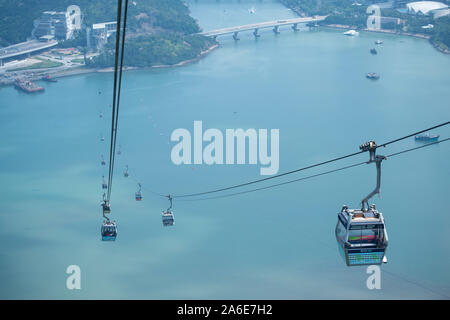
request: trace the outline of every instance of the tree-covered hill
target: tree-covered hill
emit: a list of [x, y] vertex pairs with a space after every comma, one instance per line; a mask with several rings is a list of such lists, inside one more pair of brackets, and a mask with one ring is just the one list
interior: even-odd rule
[[[125, 65], [142, 67], [163, 64], [175, 64], [181, 61], [195, 58], [204, 50], [215, 44], [214, 40], [198, 35], [192, 35], [200, 31], [198, 24], [189, 14], [189, 10], [182, 0], [130, 0], [128, 10]], [[43, 11], [64, 11], [70, 5], [74, 4], [80, 7], [83, 17], [83, 26], [90, 26], [94, 23], [110, 21], [115, 21], [117, 17], [117, 0], [0, 0], [0, 45], [8, 45], [26, 40], [31, 34], [34, 20], [39, 18]], [[105, 67], [112, 66], [113, 62], [114, 45], [115, 37], [111, 36], [101, 55], [87, 62], [90, 66]], [[77, 38], [63, 42], [59, 45], [65, 47], [71, 46], [80, 47], [86, 47], [86, 32], [83, 30], [77, 34]]]
[[[117, 1], [113, 0], [0, 0], [0, 45], [7, 45], [19, 42], [24, 41], [30, 36], [33, 28], [33, 21], [41, 16], [43, 11], [64, 11], [69, 5], [74, 4], [79, 6], [82, 12], [84, 24], [89, 26], [97, 22], [113, 21], [116, 20], [117, 10]], [[129, 3], [129, 16], [128, 23], [131, 30], [137, 31], [143, 26], [147, 26], [147, 29], [153, 28], [185, 34], [189, 34], [198, 32], [199, 28], [195, 20], [189, 16], [189, 10], [181, 0], [136, 0]]]

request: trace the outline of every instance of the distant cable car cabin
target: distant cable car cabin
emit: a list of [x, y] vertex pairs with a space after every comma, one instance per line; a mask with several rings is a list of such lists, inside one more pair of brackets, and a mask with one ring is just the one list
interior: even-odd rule
[[112, 211], [111, 210], [110, 205], [108, 200], [104, 200], [102, 204], [103, 214], [103, 215], [108, 214]]
[[124, 172], [124, 177], [128, 177], [129, 176], [128, 169], [128, 165], [127, 165]]
[[139, 189], [135, 194], [135, 197], [136, 201], [140, 201], [142, 200], [141, 185], [142, 184], [138, 183]]
[[113, 221], [105, 220], [102, 225], [101, 230], [102, 241], [115, 241], [117, 236], [117, 226], [115, 221]]
[[375, 162], [377, 170], [377, 183], [376, 187], [367, 197], [362, 200], [362, 209], [350, 209], [345, 205], [338, 214], [338, 220], [335, 232], [337, 242], [342, 256], [348, 266], [369, 265], [378, 265], [382, 263], [386, 263], [387, 259], [385, 255], [388, 244], [388, 237], [382, 213], [376, 210], [375, 205], [368, 205], [368, 200], [374, 195], [379, 193], [381, 178], [381, 162], [387, 157], [381, 156], [376, 156], [375, 153], [377, 147], [374, 141], [370, 141], [360, 147], [361, 150], [370, 152], [370, 159], [368, 163]]
[[172, 197], [169, 195], [167, 196], [170, 202], [170, 206], [167, 210], [162, 212], [162, 220], [163, 226], [173, 226], [174, 224], [174, 216], [172, 210]]
[[101, 165], [104, 165], [102, 166], [106, 165], [106, 161], [104, 159], [102, 154], [101, 159]]
[[104, 175], [102, 178], [102, 188], [103, 190], [107, 189], [107, 185], [104, 179]]

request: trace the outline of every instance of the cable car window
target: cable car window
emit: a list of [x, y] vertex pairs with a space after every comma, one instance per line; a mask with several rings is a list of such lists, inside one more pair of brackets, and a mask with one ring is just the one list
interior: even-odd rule
[[346, 229], [342, 223], [340, 219], [339, 218], [338, 223], [336, 230], [336, 236], [343, 241], [345, 241]]
[[350, 243], [375, 244], [379, 241], [383, 234], [382, 230], [381, 225], [360, 225], [358, 226], [352, 226], [349, 232], [349, 236], [348, 240]]

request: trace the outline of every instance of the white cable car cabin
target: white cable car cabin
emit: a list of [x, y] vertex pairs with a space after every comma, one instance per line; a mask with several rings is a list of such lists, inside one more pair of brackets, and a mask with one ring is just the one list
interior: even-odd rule
[[368, 205], [369, 199], [376, 194], [379, 193], [381, 181], [381, 162], [387, 158], [383, 156], [375, 155], [377, 146], [374, 141], [370, 141], [359, 147], [363, 151], [369, 151], [370, 155], [370, 159], [368, 163], [375, 163], [377, 171], [377, 180], [375, 189], [362, 200], [362, 209], [350, 209], [345, 205], [338, 215], [338, 220], [335, 232], [341, 255], [345, 259], [347, 266], [370, 265], [386, 263], [387, 259], [385, 255], [388, 244], [388, 238], [382, 213], [376, 210], [375, 205]]
[[103, 204], [102, 202], [103, 215], [108, 214], [111, 212], [111, 208], [108, 200], [104, 200]]
[[107, 184], [104, 178], [104, 176], [102, 176], [102, 189], [105, 190], [107, 189]]
[[345, 205], [338, 215], [338, 221], [336, 227], [336, 238], [339, 246], [340, 252], [346, 262], [347, 266], [368, 265], [380, 264], [387, 261], [385, 255], [388, 244], [388, 238], [382, 213], [377, 211], [373, 204], [368, 210], [354, 209], [349, 209]]
[[168, 200], [169, 198], [170, 206], [167, 210], [162, 212], [162, 220], [163, 226], [173, 226], [174, 224], [174, 216], [172, 210], [172, 201], [173, 199], [171, 195], [167, 195]]
[[173, 226], [174, 224], [174, 216], [171, 210], [166, 210], [168, 211], [163, 211], [162, 216], [162, 220], [163, 226]]
[[135, 194], [135, 197], [136, 201], [140, 201], [142, 200], [142, 196], [141, 191], [142, 188], [140, 183], [138, 183], [139, 189]]
[[115, 241], [117, 236], [117, 226], [115, 221], [107, 221], [105, 220], [102, 225], [101, 229], [102, 241]]
[[142, 195], [140, 191], [139, 191], [135, 193], [135, 197], [136, 201], [142, 201]]

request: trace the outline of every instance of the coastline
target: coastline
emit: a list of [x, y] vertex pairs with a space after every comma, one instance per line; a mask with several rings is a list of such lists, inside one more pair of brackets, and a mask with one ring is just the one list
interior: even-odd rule
[[[147, 70], [165, 68], [170, 68], [184, 66], [198, 61], [203, 58], [207, 55], [214, 50], [220, 46], [216, 43], [207, 49], [200, 52], [198, 56], [192, 59], [185, 60], [173, 65], [157, 65], [149, 67], [124, 67], [122, 71], [139, 70]], [[53, 73], [48, 72], [46, 73], [50, 73], [53, 78], [60, 78], [69, 76], [73, 76], [82, 74], [95, 73], [105, 73], [114, 72], [114, 67], [104, 68], [85, 68], [84, 66], [80, 66], [82, 67], [62, 71]]]
[[412, 37], [421, 39], [428, 40], [431, 45], [438, 51], [444, 54], [450, 54], [450, 49], [441, 47], [440, 44], [434, 43], [429, 35], [414, 33], [404, 32], [400, 32], [392, 30], [378, 29], [380, 30], [366, 29], [368, 28], [358, 29], [357, 27], [348, 25], [332, 24], [324, 24], [323, 27], [331, 28], [336, 29], [355, 29], [355, 30], [368, 32], [377, 33], [389, 34], [403, 36]]
[[[79, 75], [85, 74], [96, 73], [107, 73], [114, 72], [114, 67], [104, 68], [91, 68], [84, 66], [81, 66], [63, 70], [40, 69], [42, 70], [24, 70], [23, 71], [24, 74], [32, 72], [35, 74], [28, 79], [34, 81], [39, 81], [44, 74], [48, 74], [53, 78], [60, 78]], [[139, 70], [147, 70], [165, 68], [181, 67], [198, 61], [203, 58], [214, 50], [219, 47], [219, 43], [215, 43], [207, 49], [200, 52], [198, 56], [192, 59], [185, 60], [175, 64], [171, 65], [157, 65], [149, 67], [124, 67], [122, 71]], [[2, 86], [11, 85], [15, 82], [12, 80], [10, 81], [1, 83]]]
[[359, 29], [355, 26], [346, 25], [334, 24], [324, 24], [323, 26], [325, 27], [339, 29], [354, 29], [360, 31], [370, 32], [375, 33], [380, 33], [396, 35], [406, 36], [419, 38], [427, 40], [430, 40], [431, 37], [427, 35], [423, 34], [413, 33], [404, 32], [400, 32], [392, 30], [380, 29], [366, 29], [368, 28]]
[[[404, 36], [414, 37], [428, 40], [433, 47], [438, 51], [445, 54], [450, 54], [450, 48], [446, 48], [441, 46], [441, 44], [434, 43], [429, 35], [411, 33], [405, 32], [399, 32], [392, 30], [382, 30], [384, 29], [376, 30], [364, 28], [365, 29], [359, 29], [355, 26], [336, 24], [322, 24], [322, 26], [331, 28], [342, 29], [352, 29], [370, 32], [390, 34]], [[300, 17], [304, 17], [305, 13], [295, 7], [291, 7], [286, 1], [282, 0], [277, 0], [287, 8], [291, 10]]]

